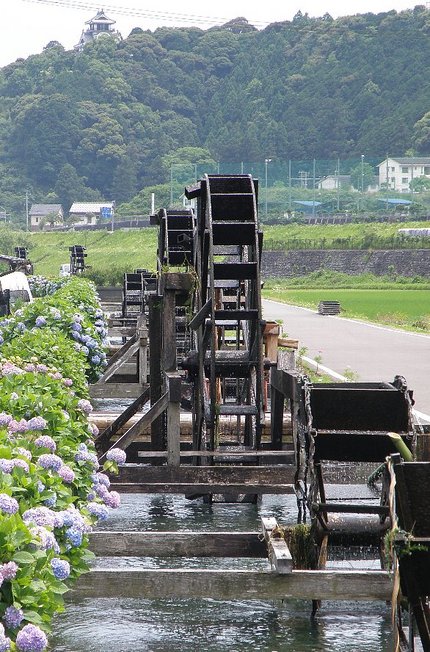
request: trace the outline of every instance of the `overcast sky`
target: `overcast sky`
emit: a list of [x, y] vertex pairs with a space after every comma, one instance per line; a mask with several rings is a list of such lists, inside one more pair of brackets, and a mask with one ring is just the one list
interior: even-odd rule
[[284, 1], [278, 0], [219, 0], [204, 3], [196, 0], [157, 0], [156, 4], [144, 0], [111, 0], [107, 2], [88, 0], [1, 0], [2, 32], [0, 55], [0, 67], [12, 62], [21, 57], [25, 58], [31, 54], [40, 53], [45, 45], [52, 40], [57, 40], [67, 49], [72, 49], [79, 39], [85, 21], [93, 17], [99, 8], [103, 7], [108, 16], [116, 20], [116, 27], [125, 39], [134, 26], [152, 30], [163, 25], [177, 26], [194, 25], [205, 28], [242, 16], [259, 28], [276, 21], [291, 20], [299, 10], [312, 16], [321, 16], [327, 12], [335, 17], [360, 13], [408, 9], [419, 3], [406, 0], [293, 0]]

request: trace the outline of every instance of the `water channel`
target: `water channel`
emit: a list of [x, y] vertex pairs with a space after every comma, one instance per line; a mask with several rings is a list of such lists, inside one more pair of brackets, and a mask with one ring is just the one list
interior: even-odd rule
[[[66, 612], [56, 617], [51, 641], [54, 652], [320, 652], [389, 652], [392, 648], [389, 606], [381, 602], [324, 602], [316, 618], [310, 619], [311, 604], [302, 600], [275, 601], [220, 601], [210, 600], [80, 599], [72, 596], [67, 599]], [[211, 531], [258, 531], [262, 516], [274, 516], [282, 526], [295, 523], [297, 511], [294, 496], [264, 496], [260, 505], [242, 504], [205, 504], [174, 495], [127, 495], [122, 496], [122, 504], [100, 528], [111, 530], [145, 530], [170, 531], [202, 530]], [[96, 563], [103, 567], [122, 564], [151, 568], [185, 567], [244, 568], [268, 568], [267, 560], [251, 559], [195, 559], [116, 558], [108, 560], [99, 558]], [[344, 566], [373, 568], [377, 562], [352, 560], [341, 562]]]

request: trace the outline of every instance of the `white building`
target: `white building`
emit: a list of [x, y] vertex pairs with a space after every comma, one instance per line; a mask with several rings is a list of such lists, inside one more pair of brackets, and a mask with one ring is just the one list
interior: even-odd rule
[[116, 21], [107, 17], [103, 9], [101, 8], [93, 18], [85, 22], [88, 27], [83, 29], [79, 42], [73, 47], [81, 52], [86, 44], [102, 36], [109, 36], [114, 38], [118, 41], [122, 41], [122, 36], [113, 26], [115, 25]]
[[53, 227], [58, 226], [63, 224], [63, 209], [61, 204], [33, 204], [31, 207], [29, 212], [30, 226], [30, 231], [37, 231], [43, 228], [47, 230]]
[[107, 202], [77, 202], [73, 203], [69, 211], [69, 216], [74, 225], [96, 225], [101, 219], [112, 219], [112, 214], [114, 211], [115, 205], [115, 201], [109, 201]]
[[425, 176], [430, 178], [430, 157], [402, 157], [398, 158], [388, 158], [378, 165], [379, 173], [379, 186], [383, 188], [388, 188], [396, 192], [410, 192], [410, 183], [413, 179]]

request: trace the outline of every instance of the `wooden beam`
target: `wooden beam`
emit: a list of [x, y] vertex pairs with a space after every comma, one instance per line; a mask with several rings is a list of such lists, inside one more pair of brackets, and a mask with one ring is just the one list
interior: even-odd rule
[[257, 532], [205, 532], [183, 531], [179, 532], [127, 531], [96, 531], [89, 534], [91, 550], [99, 557], [119, 556], [124, 557], [204, 557], [263, 558], [267, 557], [267, 549], [265, 543], [261, 539], [261, 534]]
[[94, 384], [89, 386], [90, 398], [99, 398], [103, 399], [112, 398], [116, 399], [127, 398], [138, 398], [141, 394], [144, 388], [141, 384], [136, 382], [137, 383], [112, 383]]
[[220, 466], [193, 466], [189, 465], [177, 467], [161, 466], [152, 468], [142, 464], [126, 464], [121, 466], [119, 476], [110, 479], [117, 484], [136, 482], [146, 484], [152, 483], [171, 484], [181, 483], [190, 484], [194, 483], [208, 485], [206, 489], [210, 490], [212, 484], [220, 485], [229, 484], [261, 486], [279, 486], [292, 485], [294, 481], [295, 467], [291, 465], [257, 466], [236, 466], [230, 465]]
[[149, 387], [146, 387], [139, 397], [118, 416], [113, 423], [112, 423], [103, 431], [97, 436], [95, 441], [96, 443], [97, 449], [100, 453], [105, 451], [111, 438], [118, 433], [119, 429], [123, 427], [148, 400], [150, 391]]
[[[156, 404], [152, 406], [148, 412], [144, 414], [140, 420], [126, 431], [115, 443], [113, 447], [125, 450], [129, 444], [133, 442], [136, 437], [142, 434], [143, 430], [149, 426], [167, 407], [168, 403], [168, 393], [166, 392], [159, 400]], [[99, 461], [103, 461], [106, 455], [106, 452], [100, 456]]]
[[278, 574], [282, 574], [283, 575], [291, 573], [293, 568], [293, 562], [291, 554], [287, 544], [280, 530], [276, 519], [272, 517], [264, 517], [261, 519], [264, 538], [267, 546], [268, 556], [272, 566]]
[[133, 336], [109, 361], [108, 365], [100, 378], [96, 382], [96, 384], [103, 384], [119, 370], [122, 366], [125, 363], [139, 350], [140, 342], [137, 337], [136, 331]]
[[210, 494], [230, 494], [236, 496], [244, 494], [264, 494], [268, 495], [289, 494], [294, 494], [294, 488], [292, 484], [278, 484], [264, 485], [256, 483], [210, 483], [212, 484], [193, 482], [185, 483], [165, 482], [155, 483], [147, 482], [119, 483], [111, 480], [111, 489], [124, 493], [166, 494], [180, 494], [200, 496]]
[[220, 600], [283, 600], [287, 598], [337, 600], [371, 601], [375, 600], [390, 601], [392, 591], [392, 580], [386, 571], [341, 571], [337, 570], [295, 571], [287, 575], [279, 575], [269, 572], [239, 570], [155, 569], [148, 570], [127, 567], [123, 570], [96, 568], [81, 576], [74, 587], [67, 595], [73, 599], [105, 597], [159, 599], [209, 598]]

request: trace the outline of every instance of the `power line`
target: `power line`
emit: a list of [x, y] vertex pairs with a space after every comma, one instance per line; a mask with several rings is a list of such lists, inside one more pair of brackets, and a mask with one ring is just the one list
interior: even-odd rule
[[[181, 22], [191, 24], [199, 23], [215, 25], [227, 22], [232, 18], [194, 15], [190, 14], [159, 11], [144, 10], [131, 7], [123, 7], [116, 5], [108, 5], [104, 4], [104, 9], [108, 12], [129, 16], [141, 17], [153, 20], [162, 20], [175, 23]], [[92, 10], [96, 11], [100, 8], [98, 3], [86, 2], [79, 0], [23, 0], [29, 2], [36, 4], [44, 4], [52, 6], [62, 7], [87, 11]], [[266, 26], [269, 22], [253, 21], [249, 21], [252, 25], [260, 27]]]

